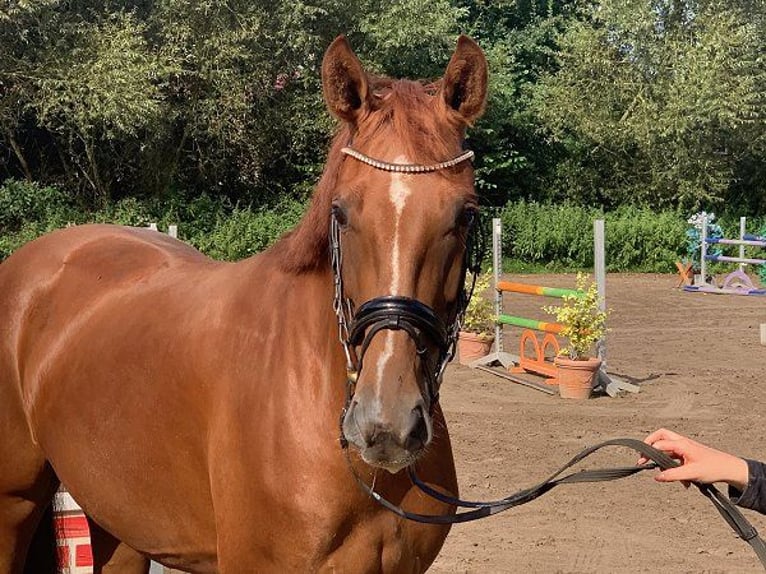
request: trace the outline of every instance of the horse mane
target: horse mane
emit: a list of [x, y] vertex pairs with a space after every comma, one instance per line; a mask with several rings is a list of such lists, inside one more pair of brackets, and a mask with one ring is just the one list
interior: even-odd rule
[[324, 171], [316, 187], [307, 211], [296, 228], [284, 236], [273, 248], [282, 271], [298, 274], [318, 269], [329, 263], [329, 216], [342, 162], [345, 156], [340, 149], [352, 143], [363, 150], [367, 142], [384, 137], [396, 142], [411, 161], [421, 163], [435, 163], [455, 156], [456, 139], [461, 140], [466, 125], [454, 115], [446, 113], [434, 98], [440, 84], [408, 80], [396, 80], [385, 77], [370, 77], [368, 109], [355, 126], [345, 121], [331, 142]]

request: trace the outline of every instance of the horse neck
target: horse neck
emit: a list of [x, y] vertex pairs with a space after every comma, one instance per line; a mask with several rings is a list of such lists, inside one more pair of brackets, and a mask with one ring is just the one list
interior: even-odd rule
[[284, 268], [282, 250], [276, 247], [241, 262], [243, 286], [238, 297], [250, 300], [243, 308], [252, 309], [254, 314], [252, 321], [268, 332], [267, 338], [273, 341], [274, 352], [299, 353], [302, 360], [297, 363], [307, 370], [306, 378], [321, 379], [322, 386], [326, 383], [342, 394], [343, 385], [337, 383], [345, 380], [345, 359], [339, 338], [337, 318], [333, 310], [334, 285], [329, 261], [314, 268], [298, 272]]

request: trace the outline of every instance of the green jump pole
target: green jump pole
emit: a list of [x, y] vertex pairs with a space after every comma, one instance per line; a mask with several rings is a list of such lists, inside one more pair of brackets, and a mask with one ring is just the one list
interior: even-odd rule
[[556, 334], [561, 332], [563, 325], [556, 323], [549, 323], [520, 317], [501, 314], [498, 317], [497, 322], [504, 324], [535, 330]]

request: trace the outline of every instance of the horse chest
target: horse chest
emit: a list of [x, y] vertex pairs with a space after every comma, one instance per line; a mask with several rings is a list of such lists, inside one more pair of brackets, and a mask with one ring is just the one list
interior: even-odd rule
[[405, 522], [389, 514], [376, 514], [375, 516], [361, 522], [346, 532], [338, 531], [333, 542], [333, 551], [318, 563], [317, 571], [331, 573], [423, 573], [434, 559], [443, 543], [446, 532], [442, 529], [425, 527]]

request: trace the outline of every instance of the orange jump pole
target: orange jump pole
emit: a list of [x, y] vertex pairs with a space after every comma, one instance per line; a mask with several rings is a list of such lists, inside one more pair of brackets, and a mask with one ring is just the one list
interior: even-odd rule
[[520, 283], [505, 281], [499, 281], [496, 288], [498, 291], [505, 292], [522, 293], [526, 294], [562, 298], [566, 296], [572, 296], [578, 298], [582, 298], [585, 294], [581, 291], [572, 289], [549, 287]]

